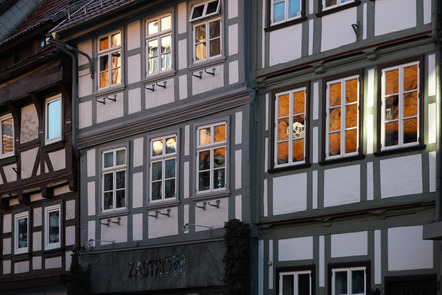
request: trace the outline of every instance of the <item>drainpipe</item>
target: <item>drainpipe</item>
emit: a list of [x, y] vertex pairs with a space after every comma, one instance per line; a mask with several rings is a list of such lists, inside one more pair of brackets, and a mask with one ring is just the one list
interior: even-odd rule
[[88, 59], [89, 63], [89, 68], [91, 79], [94, 79], [94, 65], [92, 60], [88, 54], [58, 40], [49, 37], [48, 42], [55, 45], [61, 49], [65, 53], [71, 57], [72, 61], [72, 115], [72, 145], [75, 154], [78, 160], [80, 157], [77, 147], [77, 140], [78, 110], [77, 112], [78, 106], [77, 104], [78, 100], [78, 91], [77, 70], [78, 64], [76, 56], [74, 53], [80, 54], [84, 56]]

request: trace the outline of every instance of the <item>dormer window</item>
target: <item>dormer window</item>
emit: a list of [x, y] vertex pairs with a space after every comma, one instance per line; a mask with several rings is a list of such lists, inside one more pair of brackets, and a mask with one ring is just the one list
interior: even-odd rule
[[192, 10], [190, 20], [190, 22], [198, 20], [216, 15], [220, 13], [220, 1], [218, 0], [214, 0], [216, 1], [209, 1], [199, 5], [195, 5]]

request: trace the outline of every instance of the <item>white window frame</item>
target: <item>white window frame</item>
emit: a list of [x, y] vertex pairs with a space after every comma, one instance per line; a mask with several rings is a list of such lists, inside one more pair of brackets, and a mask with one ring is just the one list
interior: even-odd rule
[[[331, 277], [332, 282], [331, 286], [332, 290], [331, 294], [334, 295], [363, 295], [367, 294], [367, 268], [365, 267], [349, 267], [345, 268], [334, 268], [330, 271], [332, 272]], [[352, 275], [351, 277], [352, 271], [359, 271], [363, 270], [364, 272], [364, 293], [352, 293]], [[336, 285], [335, 277], [335, 273], [338, 272], [345, 272], [343, 271], [347, 272], [347, 294], [336, 294], [335, 291], [335, 283]]]
[[[57, 95], [47, 98], [45, 102], [45, 144], [49, 144], [60, 141], [62, 139], [63, 127], [63, 103], [62, 96], [61, 94], [57, 94]], [[50, 128], [54, 126], [54, 125], [49, 122], [49, 105], [54, 102], [57, 102], [55, 101], [60, 101], [60, 110], [59, 108], [60, 115], [58, 129], [59, 127], [59, 135], [51, 138], [49, 138]]]
[[[0, 119], [0, 137], [1, 143], [0, 154], [0, 158], [3, 158], [8, 157], [14, 155], [15, 151], [15, 143], [14, 124], [14, 120], [11, 114], [6, 114], [8, 115], [1, 116]], [[11, 120], [12, 122], [12, 151], [10, 152], [4, 153], [3, 148], [4, 143], [3, 140], [4, 135], [3, 134], [3, 122], [7, 120]]]
[[[293, 0], [277, 0], [277, 2], [272, 1], [274, 0], [269, 0], [271, 1], [271, 16], [270, 14], [271, 20], [271, 25], [274, 25], [282, 23], [302, 17], [303, 10], [304, 10], [303, 4], [303, 0], [294, 0], [292, 1], [297, 1], [299, 2], [300, 10], [298, 15], [291, 17], [289, 17], [289, 2]], [[284, 19], [279, 21], [275, 21], [273, 17], [274, 17], [274, 10], [276, 5], [281, 4], [279, 3], [284, 3]]]
[[[307, 160], [307, 142], [306, 133], [308, 132], [308, 128], [307, 124], [308, 120], [307, 107], [307, 87], [300, 87], [287, 91], [275, 93], [275, 111], [274, 116], [275, 120], [274, 135], [274, 167], [277, 168], [305, 164]], [[293, 144], [292, 144], [294, 136], [293, 135], [293, 124], [294, 126], [293, 117], [297, 114], [293, 114], [294, 106], [294, 93], [303, 92], [304, 92], [304, 132], [302, 137], [304, 141], [304, 150], [303, 154], [304, 156], [302, 161], [293, 161]], [[278, 119], [280, 119], [278, 116], [279, 108], [279, 97], [283, 96], [285, 95], [289, 95], [289, 129], [288, 140], [283, 140], [278, 141]], [[278, 143], [284, 142], [286, 141], [288, 142], [288, 163], [278, 164]], [[303, 113], [298, 113], [299, 115]]]
[[[213, 18], [206, 20], [202, 22], [196, 23], [193, 26], [193, 36], [192, 40], [193, 52], [193, 59], [195, 63], [203, 62], [223, 55], [223, 24], [222, 19], [223, 18], [219, 17], [217, 18]], [[205, 24], [206, 28], [206, 35], [205, 39], [206, 45], [206, 58], [197, 60], [196, 51], [196, 35], [195, 37], [196, 31], [196, 27], [200, 26]], [[210, 39], [210, 23], [218, 21], [221, 22], [220, 23], [220, 35], [219, 37]], [[211, 56], [210, 53], [210, 44], [213, 40], [217, 39], [221, 40], [220, 41], [220, 53], [216, 55]]]
[[[125, 146], [123, 147], [119, 147], [102, 151], [101, 160], [102, 158], [101, 173], [101, 185], [102, 183], [101, 192], [101, 206], [102, 212], [112, 212], [116, 211], [125, 210], [128, 206], [128, 150]], [[117, 179], [116, 174], [124, 170], [125, 178], [125, 186], [123, 190], [122, 188], [118, 189], [116, 187], [117, 183]], [[112, 192], [113, 200], [112, 199], [113, 208], [105, 209], [105, 192]], [[117, 208], [117, 191], [124, 191], [125, 195], [124, 202], [125, 202], [125, 206]], [[112, 190], [105, 190], [105, 175], [112, 173], [113, 177]], [[117, 152], [124, 150], [125, 154], [125, 163], [117, 166]], [[112, 153], [113, 161], [113, 166], [105, 167], [105, 155], [111, 153]]]
[[[414, 61], [412, 62], [398, 65], [382, 69], [381, 76], [382, 74], [381, 99], [381, 147], [382, 151], [400, 148], [416, 146], [420, 144], [420, 131], [421, 110], [420, 91], [421, 93], [420, 84], [420, 61]], [[386, 87], [385, 73], [394, 69], [399, 69], [398, 102], [398, 144], [394, 145], [386, 146], [385, 139], [385, 126], [386, 122], [385, 117], [386, 109], [386, 104], [385, 85]], [[416, 83], [417, 85], [417, 111], [416, 116], [404, 117], [404, 94], [413, 91], [404, 91], [404, 77], [403, 72], [405, 67], [417, 66], [417, 79]], [[404, 127], [403, 120], [407, 118], [415, 118], [417, 119], [417, 127], [416, 142], [404, 143]]]
[[[194, 5], [192, 8], [189, 19], [189, 22], [193, 22], [196, 21], [209, 17], [220, 14], [221, 6], [221, 0], [210, 0], [212, 1], [207, 1], [203, 3]], [[218, 2], [218, 4], [216, 9], [214, 12], [210, 13], [207, 12], [207, 9], [210, 3], [214, 3], [212, 2]], [[194, 18], [193, 19], [194, 10], [200, 7], [203, 6], [203, 11], [201, 16]]]
[[[305, 271], [295, 271], [279, 272], [279, 295], [283, 295], [284, 294], [283, 285], [283, 276], [288, 276], [292, 275], [294, 278], [294, 285], [293, 287], [294, 291], [294, 295], [312, 295], [312, 273], [309, 269]], [[304, 274], [308, 274], [309, 276], [309, 294], [299, 294], [298, 291], [298, 284], [299, 275], [303, 275]]]
[[[196, 168], [196, 189], [197, 193], [208, 193], [212, 192], [225, 191], [228, 186], [228, 163], [229, 159], [228, 148], [228, 123], [225, 121], [222, 121], [214, 123], [200, 126], [196, 127], [197, 135]], [[208, 170], [210, 175], [209, 189], [204, 190], [200, 190], [199, 185], [200, 166], [199, 161], [199, 156], [201, 152], [207, 152], [208, 150], [210, 153], [210, 165], [209, 169], [202, 169], [206, 171]], [[220, 169], [214, 169], [214, 151], [221, 148], [225, 149], [224, 167]], [[215, 170], [221, 170], [224, 169], [224, 183], [222, 187], [215, 188], [214, 177]], [[217, 142], [214, 142], [214, 135], [215, 137], [214, 127], [225, 125], [224, 126], [225, 134], [225, 140]], [[201, 145], [200, 142], [200, 130], [205, 129], [210, 127], [210, 143]]]
[[[149, 184], [149, 199], [151, 203], [155, 203], [160, 202], [171, 200], [176, 200], [178, 195], [177, 191], [178, 185], [178, 163], [177, 159], [179, 146], [178, 145], [178, 138], [177, 134], [173, 134], [165, 136], [157, 137], [150, 139], [150, 147]], [[154, 180], [153, 179], [153, 163], [161, 163], [162, 170], [161, 181], [161, 188], [162, 186], [161, 195], [161, 199], [155, 200], [154, 201], [152, 197], [153, 189], [152, 190]], [[175, 184], [174, 190], [175, 192], [175, 197], [166, 198], [165, 193], [166, 181], [174, 178]], [[166, 178], [166, 162], [172, 160], [173, 160], [175, 164], [175, 173], [174, 177]], [[162, 154], [155, 156], [154, 154], [153, 143], [161, 140], [162, 144]], [[171, 138], [175, 138], [175, 152], [167, 153], [167, 139]]]
[[[118, 30], [101, 36], [97, 39], [97, 85], [98, 90], [108, 89], [117, 86], [122, 85], [123, 81], [123, 66], [124, 62], [123, 53], [123, 34], [122, 30]], [[116, 67], [112, 68], [112, 54], [120, 52], [120, 65]], [[119, 68], [120, 74], [120, 81], [112, 85], [112, 70]], [[108, 59], [108, 69], [101, 71], [100, 67], [101, 65], [100, 58], [107, 55]], [[108, 76], [108, 85], [101, 87], [101, 73], [105, 73], [103, 72], [107, 72]], [[107, 37], [108, 39], [108, 48], [100, 51], [100, 40]], [[120, 44], [116, 46], [112, 47], [112, 36], [118, 35], [116, 34], [120, 34]]]
[[328, 6], [326, 5], [327, 1], [328, 0], [322, 0], [322, 9], [323, 11], [327, 10], [341, 6], [343, 6], [353, 2], [355, 2], [355, 0], [336, 0], [337, 2], [336, 4]]
[[[360, 118], [360, 76], [358, 75], [351, 76], [326, 82], [326, 111], [325, 144], [325, 154], [327, 160], [346, 157], [358, 155], [359, 154], [360, 132], [360, 126], [359, 122]], [[329, 155], [329, 137], [330, 133], [337, 133], [335, 132], [330, 132], [329, 127], [330, 113], [330, 109], [334, 108], [339, 107], [341, 108], [341, 126], [338, 132], [342, 133], [341, 134], [341, 140], [340, 151], [341, 151], [339, 155]], [[357, 79], [357, 99], [356, 103], [346, 103], [346, 81], [355, 80], [353, 79]], [[341, 100], [339, 106], [330, 107], [330, 84], [336, 84], [341, 83]], [[346, 128], [346, 115], [347, 106], [357, 104], [357, 123], [356, 127]], [[356, 142], [356, 151], [347, 153], [345, 152], [346, 142], [346, 131], [356, 129], [357, 133]]]
[[[45, 249], [47, 250], [56, 249], [61, 247], [62, 222], [62, 217], [61, 206], [62, 205], [59, 204], [50, 206], [44, 208], [44, 226], [45, 224], [44, 231], [44, 239]], [[54, 213], [52, 212], [59, 212], [58, 226], [59, 230], [58, 235], [58, 242], [54, 243], [50, 243], [50, 230], [51, 226], [50, 221], [50, 213]]]
[[[170, 12], [169, 14], [165, 14], [152, 19], [148, 19], [145, 24], [146, 24], [146, 41], [145, 45], [146, 51], [146, 76], [150, 76], [165, 72], [171, 71], [173, 68], [174, 35], [173, 32], [173, 16]], [[161, 40], [166, 37], [171, 37], [170, 52], [168, 53], [170, 56], [170, 68], [162, 69], [161, 63], [163, 54], [161, 52]], [[158, 51], [157, 56], [153, 58], [149, 58], [149, 49], [148, 45], [150, 41], [155, 41], [155, 39], [158, 43]], [[149, 59], [157, 59], [157, 65], [158, 67], [156, 72], [149, 73]], [[161, 20], [166, 18], [170, 17], [171, 24], [170, 29], [162, 30]], [[149, 24], [156, 21], [158, 24], [158, 32], [151, 35], [149, 35]]]
[[[30, 212], [27, 211], [15, 214], [14, 215], [14, 254], [21, 254], [28, 253], [29, 251], [29, 246], [31, 237], [30, 236], [30, 224], [29, 213]], [[26, 247], [19, 247], [19, 224], [18, 226], [19, 220], [23, 220], [21, 219], [27, 219], [27, 229], [26, 236], [27, 234], [26, 243]]]

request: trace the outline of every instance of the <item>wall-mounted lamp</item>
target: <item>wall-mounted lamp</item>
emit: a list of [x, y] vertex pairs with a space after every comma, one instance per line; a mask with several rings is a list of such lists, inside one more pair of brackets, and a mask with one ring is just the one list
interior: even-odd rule
[[360, 24], [358, 21], [356, 24], [352, 24], [351, 26], [354, 31], [354, 32], [357, 38], [359, 36], [360, 28]]
[[96, 242], [108, 242], [113, 244], [111, 245], [115, 244], [115, 240], [100, 240], [88, 239], [90, 240], [86, 242], [83, 247], [86, 250], [91, 250], [93, 247], [93, 243]]
[[209, 226], [203, 225], [194, 224], [186, 223], [183, 227], [183, 232], [185, 232], [189, 230], [191, 226], [197, 227], [201, 227], [211, 229], [213, 229], [213, 226]]

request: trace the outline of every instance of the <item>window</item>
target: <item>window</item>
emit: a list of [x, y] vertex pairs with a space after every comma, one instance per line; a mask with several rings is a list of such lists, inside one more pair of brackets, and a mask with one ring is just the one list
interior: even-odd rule
[[331, 270], [332, 282], [332, 295], [362, 295], [367, 294], [367, 281], [366, 274], [367, 272], [366, 267], [351, 267], [349, 268], [336, 268]]
[[284, 295], [312, 295], [312, 273], [309, 269], [308, 271], [297, 271], [279, 272], [279, 293], [277, 294]]
[[127, 161], [126, 148], [118, 148], [112, 150], [106, 151], [102, 153], [103, 160], [102, 161], [102, 185], [103, 189], [102, 200], [102, 207], [103, 211], [110, 211], [125, 208], [126, 206], [126, 189], [127, 185], [126, 174], [126, 165]]
[[197, 177], [197, 192], [207, 192], [219, 190], [226, 188], [226, 127], [226, 122], [222, 122], [214, 124], [200, 127], [197, 128]]
[[20, 213], [14, 215], [14, 253], [17, 254], [27, 253], [29, 248], [29, 224], [28, 211]]
[[305, 136], [306, 126], [306, 87], [302, 87], [284, 92], [277, 93], [275, 96], [275, 156], [274, 154], [275, 167], [281, 167], [299, 164], [306, 162], [306, 147], [307, 141]]
[[1, 141], [2, 146], [0, 152], [0, 157], [6, 157], [12, 155], [14, 152], [14, 129], [13, 120], [12, 116], [9, 114], [2, 117], [0, 117], [0, 121], [1, 127], [0, 129]]
[[170, 70], [172, 65], [172, 15], [162, 17], [148, 21], [146, 30], [147, 34], [146, 46], [147, 54], [147, 73], [148, 75]]
[[272, 24], [274, 24], [290, 20], [297, 18], [301, 16], [303, 7], [302, 4], [302, 0], [271, 0], [271, 6]]
[[156, 201], [172, 199], [176, 198], [176, 182], [177, 148], [177, 139], [176, 135], [172, 135], [154, 139], [151, 140], [150, 175], [150, 200], [154, 202]]
[[48, 144], [53, 142], [60, 141], [62, 137], [62, 104], [61, 95], [57, 95], [46, 99], [45, 105], [45, 143]]
[[331, 7], [336, 7], [347, 4], [347, 3], [354, 2], [354, 0], [322, 0], [322, 4], [324, 9], [333, 8]]
[[381, 138], [382, 150], [386, 150], [401, 147], [415, 146], [419, 144], [420, 136], [420, 120], [419, 116], [420, 112], [420, 91], [419, 87], [420, 81], [419, 62], [414, 62], [382, 69], [381, 109], [380, 113], [381, 119]]
[[98, 45], [99, 71], [99, 89], [107, 88], [121, 83], [121, 32], [117, 32], [112, 34], [99, 38]]
[[213, 57], [221, 55], [222, 38], [221, 35], [221, 18], [218, 17], [207, 19], [209, 17], [218, 15], [220, 10], [220, 0], [210, 1], [193, 7], [190, 20], [192, 22], [199, 20], [205, 20], [201, 22], [195, 23], [193, 27], [193, 33], [194, 61], [206, 60]]
[[358, 75], [331, 81], [326, 83], [326, 141], [325, 139], [326, 159], [331, 159], [354, 155], [358, 155], [359, 145], [359, 77]]
[[58, 205], [52, 205], [54, 206], [45, 207], [44, 223], [45, 225], [44, 231], [45, 247], [46, 250], [60, 248], [61, 244], [61, 219], [60, 217], [61, 207], [58, 203]]

